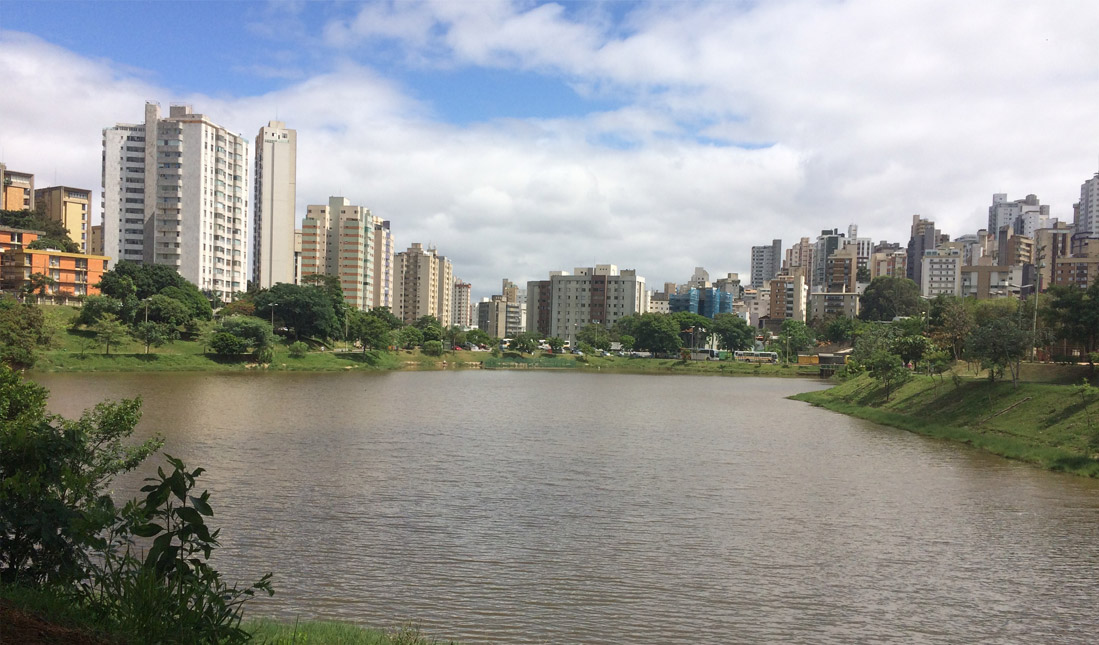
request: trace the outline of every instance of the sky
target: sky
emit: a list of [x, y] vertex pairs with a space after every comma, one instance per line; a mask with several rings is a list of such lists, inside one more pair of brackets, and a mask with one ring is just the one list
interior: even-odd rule
[[252, 141], [261, 126], [276, 118], [298, 131], [297, 211], [340, 195], [390, 221], [399, 250], [419, 241], [452, 260], [456, 276], [472, 284], [475, 300], [499, 292], [500, 282], [545, 279], [549, 271], [608, 264], [639, 271], [651, 288], [688, 280], [697, 265], [714, 279], [736, 271], [747, 283], [751, 248], [781, 237], [784, 247], [823, 230], [857, 224], [860, 236], [906, 243], [913, 213], [931, 219], [952, 238], [984, 227], [994, 192], [1018, 200], [1033, 192], [1063, 221], [1071, 221], [1081, 184], [1099, 171], [1099, 8], [1095, 0], [812, 0], [628, 2], [544, 2], [499, 0], [372, 2], [108, 2], [2, 0], [0, 12], [0, 160], [14, 170], [36, 173], [36, 184], [100, 189], [102, 128], [143, 119], [144, 102], [183, 103]]

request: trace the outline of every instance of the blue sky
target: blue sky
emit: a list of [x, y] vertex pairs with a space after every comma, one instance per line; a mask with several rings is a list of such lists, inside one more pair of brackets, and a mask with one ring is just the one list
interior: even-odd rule
[[1099, 4], [1084, 0], [971, 0], [830, 0], [587, 2], [411, 0], [403, 2], [4, 2], [0, 3], [0, 72], [8, 90], [0, 99], [0, 155], [10, 167], [63, 183], [98, 189], [101, 128], [140, 118], [144, 101], [180, 102], [249, 137], [275, 116], [299, 131], [298, 211], [338, 193], [390, 220], [399, 245], [434, 243], [479, 296], [492, 294], [505, 277], [518, 282], [544, 278], [547, 272], [604, 262], [635, 269], [653, 285], [686, 281], [698, 265], [715, 276], [747, 271], [750, 247], [781, 236], [785, 245], [854, 223], [864, 237], [904, 241], [912, 213], [932, 218], [953, 237], [982, 227], [993, 192], [1015, 199], [1034, 192], [1060, 219], [1069, 219], [1082, 182], [1099, 170], [1099, 40]]

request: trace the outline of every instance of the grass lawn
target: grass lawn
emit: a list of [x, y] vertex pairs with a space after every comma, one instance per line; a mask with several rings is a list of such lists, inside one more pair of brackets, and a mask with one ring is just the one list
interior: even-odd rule
[[878, 382], [865, 375], [843, 382], [829, 390], [799, 394], [793, 398], [869, 420], [930, 436], [960, 441], [1003, 456], [1035, 464], [1050, 469], [1094, 477], [1099, 476], [1099, 395], [1084, 400], [1071, 385], [1059, 384], [1076, 377], [1076, 366], [1069, 366], [1057, 377], [1056, 365], [1040, 371], [1048, 382], [1022, 382], [1014, 389], [1010, 381], [993, 383], [984, 378], [960, 376], [956, 380], [947, 375], [944, 380], [918, 375], [891, 395], [888, 400]]

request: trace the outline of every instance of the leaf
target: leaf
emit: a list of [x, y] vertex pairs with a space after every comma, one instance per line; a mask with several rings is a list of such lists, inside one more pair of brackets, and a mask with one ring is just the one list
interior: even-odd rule
[[201, 514], [205, 516], [213, 516], [213, 512], [206, 500], [208, 498], [208, 494], [204, 493], [202, 497], [198, 497], [190, 496], [189, 499], [196, 510]]
[[177, 509], [177, 515], [192, 528], [200, 526], [204, 526], [204, 521], [200, 513], [194, 507], [182, 507]]
[[168, 478], [167, 482], [170, 487], [172, 492], [179, 500], [183, 501], [186, 499], [187, 487], [181, 470], [177, 470]]
[[148, 523], [133, 527], [132, 532], [135, 535], [146, 538], [156, 535], [165, 529], [164, 528], [154, 523]]

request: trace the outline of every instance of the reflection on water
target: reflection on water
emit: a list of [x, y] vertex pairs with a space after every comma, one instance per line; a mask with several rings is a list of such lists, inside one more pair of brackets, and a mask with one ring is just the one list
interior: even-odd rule
[[[851, 419], [783, 398], [818, 384], [798, 380], [473, 371], [369, 374], [265, 374], [36, 375], [53, 392], [52, 409], [72, 416], [103, 398], [144, 397], [143, 437], [157, 430], [167, 437], [166, 451], [210, 472], [199, 481], [210, 490], [223, 543], [219, 566], [233, 580], [250, 580], [269, 570], [276, 572], [276, 597], [255, 601], [252, 611], [290, 618], [332, 618], [383, 627], [414, 619], [429, 633], [470, 643], [717, 643], [740, 642], [1091, 643], [1099, 625], [1099, 483], [1040, 471], [962, 447]], [[140, 476], [118, 481], [118, 494], [134, 495]]]

